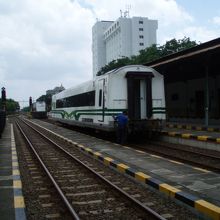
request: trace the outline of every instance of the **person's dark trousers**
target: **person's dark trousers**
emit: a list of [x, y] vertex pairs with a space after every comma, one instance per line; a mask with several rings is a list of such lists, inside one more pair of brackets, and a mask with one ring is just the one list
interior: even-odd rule
[[118, 127], [117, 132], [117, 143], [120, 144], [125, 144], [127, 137], [127, 132], [126, 127]]

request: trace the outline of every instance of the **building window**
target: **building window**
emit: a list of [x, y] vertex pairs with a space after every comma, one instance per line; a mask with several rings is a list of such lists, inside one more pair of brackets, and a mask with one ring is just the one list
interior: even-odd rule
[[144, 46], [144, 43], [139, 43], [140, 46]]
[[143, 21], [139, 20], [139, 24], [143, 24]]
[[139, 38], [142, 39], [145, 37], [143, 35], [139, 35]]
[[139, 28], [139, 31], [143, 31], [143, 28]]

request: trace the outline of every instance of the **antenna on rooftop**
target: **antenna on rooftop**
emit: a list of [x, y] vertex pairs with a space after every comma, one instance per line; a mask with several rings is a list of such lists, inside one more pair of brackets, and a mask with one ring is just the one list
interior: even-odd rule
[[131, 10], [131, 5], [126, 5], [125, 8], [126, 9], [124, 13], [124, 17], [126, 18], [127, 16], [129, 18], [130, 17], [129, 12], [130, 8]]
[[121, 17], [128, 18], [130, 17], [129, 11], [130, 12], [129, 10], [131, 9], [131, 5], [126, 5], [124, 13], [121, 9], [120, 12]]
[[122, 18], [122, 10], [120, 10], [120, 15]]

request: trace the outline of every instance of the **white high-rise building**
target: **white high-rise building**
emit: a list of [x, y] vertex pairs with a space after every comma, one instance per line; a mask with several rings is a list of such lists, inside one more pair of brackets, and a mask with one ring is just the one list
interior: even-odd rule
[[98, 71], [104, 66], [113, 60], [116, 60], [125, 57], [130, 57], [133, 55], [138, 55], [139, 51], [145, 48], [157, 43], [156, 37], [156, 33], [158, 26], [157, 20], [151, 20], [145, 17], [134, 17], [130, 18], [126, 17], [121, 17], [114, 21], [97, 21], [92, 29], [92, 37], [93, 69], [93, 77], [95, 77]]

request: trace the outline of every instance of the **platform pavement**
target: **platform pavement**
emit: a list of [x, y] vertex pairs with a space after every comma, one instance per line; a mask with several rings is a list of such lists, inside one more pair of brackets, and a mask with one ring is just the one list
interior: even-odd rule
[[26, 220], [24, 199], [22, 193], [22, 187], [19, 170], [17, 156], [14, 134], [13, 125], [7, 122], [4, 131], [0, 140], [0, 220]]
[[174, 123], [166, 123], [166, 126], [164, 126], [160, 133], [161, 135], [160, 140], [163, 141], [178, 144], [188, 145], [190, 146], [213, 150], [220, 151], [220, 132], [217, 126], [209, 127], [204, 127], [203, 125], [199, 124], [185, 124], [180, 122], [176, 122]]
[[[43, 122], [37, 121], [38, 125], [46, 126], [48, 130], [54, 134], [77, 147], [81, 150], [91, 155], [105, 164], [114, 168], [121, 172], [126, 174], [145, 184], [149, 185], [157, 190], [186, 204], [203, 214], [217, 220], [220, 220], [220, 175], [211, 171], [188, 165], [177, 161], [171, 160], [128, 147], [101, 140], [84, 134], [80, 134], [76, 132]], [[50, 129], [56, 130], [56, 133], [51, 131]]]
[[165, 127], [172, 128], [180, 128], [190, 130], [195, 130], [214, 132], [220, 132], [220, 123], [218, 126], [218, 124], [205, 126], [203, 122], [203, 124], [201, 123], [186, 123], [186, 122], [179, 120], [181, 121], [174, 121], [176, 122], [168, 121], [167, 121], [165, 125], [167, 126]]

